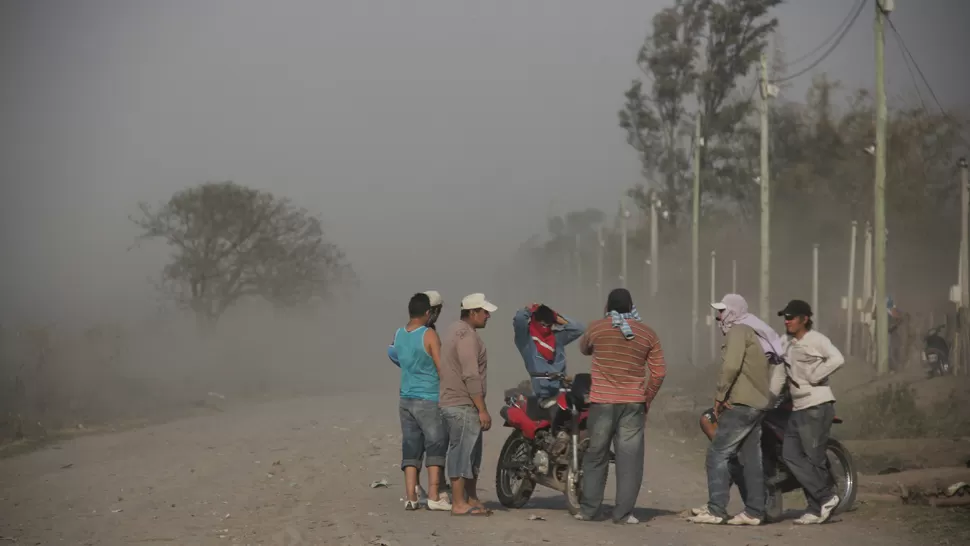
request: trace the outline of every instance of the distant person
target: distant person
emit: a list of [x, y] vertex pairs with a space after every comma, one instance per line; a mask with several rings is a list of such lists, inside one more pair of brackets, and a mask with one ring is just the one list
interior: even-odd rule
[[[545, 304], [532, 304], [518, 311], [513, 319], [514, 342], [524, 362], [528, 374], [567, 373], [565, 347], [580, 337], [586, 329], [583, 325], [559, 314]], [[557, 396], [561, 385], [561, 381], [537, 378], [531, 378], [532, 392], [541, 399]]]
[[590, 404], [588, 419], [589, 445], [583, 459], [581, 511], [575, 517], [586, 522], [599, 516], [606, 485], [611, 443], [615, 449], [616, 486], [615, 505], [612, 515], [613, 523], [640, 523], [632, 514], [642, 483], [644, 465], [644, 433], [646, 416], [650, 405], [662, 386], [665, 376], [666, 366], [660, 341], [656, 333], [640, 319], [629, 291], [621, 288], [610, 292], [606, 304], [606, 317], [592, 322], [579, 341], [582, 354], [592, 356]]
[[[431, 306], [430, 316], [426, 325], [429, 329], [436, 330], [436, 323], [443, 308], [443, 300], [439, 292], [432, 290], [422, 292], [428, 296]], [[394, 345], [390, 344], [387, 353], [389, 358], [396, 366], [400, 367], [400, 365]]]
[[401, 467], [405, 474], [405, 510], [415, 510], [419, 508], [418, 487], [420, 469], [423, 461], [427, 465], [429, 487], [427, 505], [429, 510], [451, 510], [451, 504], [442, 493], [439, 497], [448, 446], [447, 431], [438, 406], [439, 394], [440, 341], [436, 332], [427, 327], [431, 312], [431, 301], [426, 293], [418, 293], [412, 296], [408, 304], [409, 322], [396, 331], [392, 347], [396, 353], [401, 371], [399, 413], [402, 431], [402, 460]]
[[486, 327], [491, 314], [498, 309], [480, 293], [473, 293], [462, 299], [460, 319], [448, 327], [444, 335], [441, 358], [439, 406], [448, 428], [449, 441], [446, 470], [452, 489], [452, 515], [463, 516], [487, 516], [491, 514], [478, 497], [477, 485], [482, 459], [482, 433], [490, 429], [492, 422], [485, 403], [487, 380], [487, 355], [485, 345], [477, 330]]
[[[766, 412], [775, 402], [776, 397], [772, 392], [773, 370], [761, 340], [768, 341], [767, 346], [777, 355], [783, 347], [777, 346], [777, 335], [759, 319], [749, 314], [746, 300], [738, 294], [728, 294], [719, 302], [711, 304], [717, 312], [717, 319], [725, 339], [721, 354], [722, 368], [714, 399], [713, 416], [717, 423], [717, 429], [707, 452], [706, 465], [709, 498], [706, 506], [694, 510], [688, 521], [702, 524], [761, 525], [765, 517], [766, 490], [761, 449], [761, 426]], [[731, 518], [727, 512], [732, 481], [732, 459], [736, 459], [743, 475], [743, 486], [738, 485], [743, 494], [745, 510]]]
[[827, 445], [835, 412], [835, 397], [829, 385], [829, 377], [844, 364], [844, 357], [826, 336], [813, 329], [811, 305], [801, 300], [793, 300], [777, 314], [784, 317], [787, 332], [786, 359], [789, 364], [789, 385], [793, 408], [786, 430], [783, 447], [783, 459], [803, 488], [808, 506], [807, 512], [794, 522], [798, 524], [820, 524], [828, 520], [840, 501], [831, 486], [827, 464]]

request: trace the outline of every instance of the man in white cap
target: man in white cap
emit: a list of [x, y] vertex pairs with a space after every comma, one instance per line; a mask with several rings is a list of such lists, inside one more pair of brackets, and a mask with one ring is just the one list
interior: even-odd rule
[[439, 406], [448, 430], [449, 442], [446, 466], [446, 473], [451, 483], [452, 495], [452, 515], [486, 516], [491, 515], [477, 496], [477, 483], [482, 457], [482, 433], [491, 428], [491, 418], [485, 405], [487, 366], [487, 355], [484, 343], [477, 330], [485, 327], [492, 313], [498, 308], [486, 299], [483, 293], [473, 293], [462, 299], [460, 319], [449, 326], [442, 337]]

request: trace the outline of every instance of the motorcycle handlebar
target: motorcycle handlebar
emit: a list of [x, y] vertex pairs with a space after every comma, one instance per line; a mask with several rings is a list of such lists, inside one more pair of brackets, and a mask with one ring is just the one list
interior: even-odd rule
[[545, 373], [535, 374], [529, 373], [530, 377], [535, 378], [541, 379], [560, 380], [564, 380], [569, 379], [567, 375], [563, 373]]

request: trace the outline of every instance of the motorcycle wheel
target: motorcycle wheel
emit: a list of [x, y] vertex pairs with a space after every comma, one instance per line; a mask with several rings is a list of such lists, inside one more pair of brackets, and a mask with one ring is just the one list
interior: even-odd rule
[[840, 499], [839, 504], [834, 511], [836, 515], [850, 510], [855, 502], [858, 489], [858, 480], [857, 471], [850, 453], [845, 446], [837, 440], [830, 438], [827, 445], [827, 456], [835, 458], [843, 470], [837, 472], [829, 463], [829, 471]]
[[499, 501], [504, 507], [517, 509], [523, 507], [529, 500], [535, 488], [535, 482], [526, 477], [518, 476], [513, 465], [520, 464], [524, 466], [531, 462], [532, 448], [531, 443], [517, 429], [508, 437], [501, 450], [496, 475], [496, 493]]
[[567, 508], [571, 515], [575, 515], [580, 513], [582, 494], [582, 468], [583, 456], [589, 443], [589, 438], [584, 438], [579, 447], [578, 468], [573, 468], [571, 462], [568, 468], [565, 483], [565, 492]]

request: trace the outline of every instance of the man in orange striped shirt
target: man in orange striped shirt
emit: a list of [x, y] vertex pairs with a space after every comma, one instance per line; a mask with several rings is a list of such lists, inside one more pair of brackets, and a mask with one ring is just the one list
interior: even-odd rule
[[582, 495], [581, 511], [575, 518], [582, 520], [594, 520], [600, 510], [606, 485], [610, 445], [615, 442], [616, 452], [616, 501], [612, 516], [614, 523], [640, 523], [632, 514], [642, 482], [644, 461], [644, 429], [647, 410], [663, 384], [666, 368], [661, 344], [655, 332], [641, 321], [627, 289], [615, 289], [607, 296], [606, 317], [592, 322], [580, 340], [580, 350], [584, 355], [592, 356], [590, 408], [587, 424], [589, 432], [589, 445], [583, 460]]

